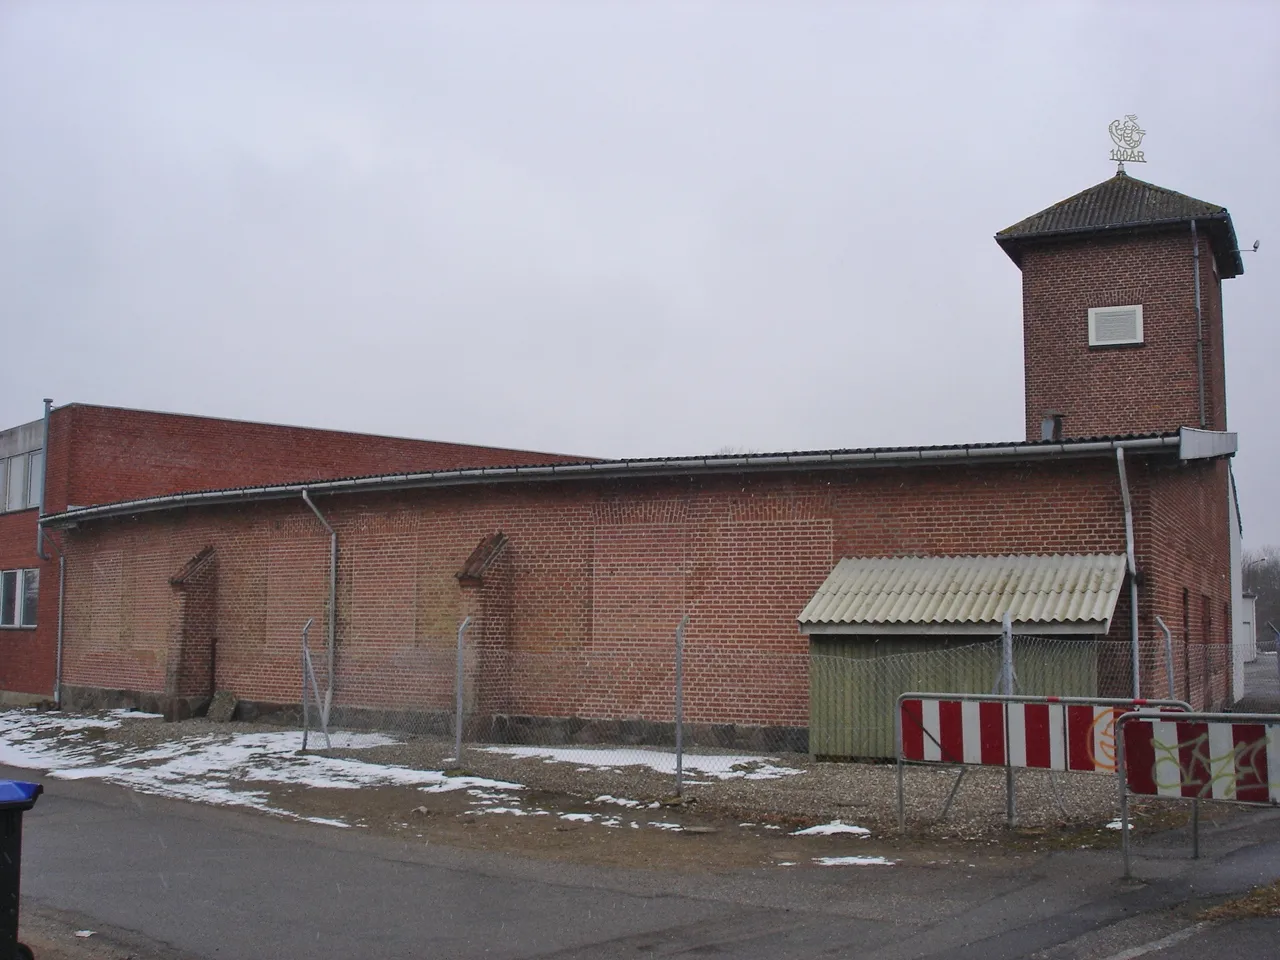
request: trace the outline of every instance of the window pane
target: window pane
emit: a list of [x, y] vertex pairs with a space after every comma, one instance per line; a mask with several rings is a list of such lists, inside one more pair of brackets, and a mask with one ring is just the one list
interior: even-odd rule
[[43, 451], [37, 451], [29, 454], [29, 463], [27, 493], [27, 507], [33, 507], [39, 506], [43, 479]]
[[37, 622], [37, 608], [39, 571], [35, 569], [26, 569], [24, 573], [24, 586], [22, 602], [21, 620], [22, 626], [35, 626]]
[[6, 506], [8, 510], [16, 510], [24, 508], [26, 454], [9, 458]]
[[5, 571], [0, 574], [0, 626], [15, 626], [17, 589], [17, 571]]

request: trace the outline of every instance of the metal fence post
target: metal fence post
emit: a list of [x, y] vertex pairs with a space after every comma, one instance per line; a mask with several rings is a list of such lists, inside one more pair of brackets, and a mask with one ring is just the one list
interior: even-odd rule
[[309, 715], [307, 702], [308, 690], [307, 651], [309, 630], [313, 622], [313, 618], [308, 618], [302, 630], [301, 671], [302, 678], [301, 697], [303, 732], [302, 750], [306, 751], [308, 746], [309, 728]]
[[896, 701], [894, 715], [894, 733], [897, 770], [897, 808], [899, 833], [905, 835], [904, 759], [903, 748], [903, 740], [901, 716], [902, 712], [902, 702], [900, 698]]
[[685, 631], [690, 617], [686, 614], [682, 618], [676, 630], [675, 671], [675, 749], [676, 753], [675, 796], [682, 797], [683, 779], [683, 661]]
[[[1007, 610], [1002, 618], [1002, 686], [1004, 695], [1013, 696], [1013, 643], [1011, 615]], [[1008, 746], [1009, 738], [1007, 715], [1008, 711], [1006, 707], [1005, 753], [1006, 757], [1006, 809], [1007, 823], [1010, 828], [1016, 826], [1016, 801], [1014, 771]]]
[[1174, 665], [1171, 632], [1162, 619], [1158, 616], [1154, 618], [1164, 636], [1167, 682], [1169, 699], [1176, 699], [1175, 692]]
[[460, 767], [462, 763], [462, 750], [464, 707], [464, 666], [465, 650], [464, 641], [465, 633], [471, 621], [469, 614], [460, 625], [457, 632], [455, 691], [455, 764]]
[[1114, 723], [1117, 758], [1117, 765], [1120, 811], [1121, 841], [1124, 868], [1123, 877], [1127, 879], [1131, 877], [1128, 798], [1126, 774], [1124, 739], [1124, 714], [1116, 719]]

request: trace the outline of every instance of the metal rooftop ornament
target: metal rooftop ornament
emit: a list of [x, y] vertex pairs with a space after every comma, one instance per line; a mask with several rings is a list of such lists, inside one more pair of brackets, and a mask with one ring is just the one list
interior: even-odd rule
[[1123, 120], [1113, 120], [1108, 127], [1108, 132], [1115, 145], [1110, 154], [1110, 159], [1119, 163], [1119, 172], [1124, 171], [1124, 162], [1146, 162], [1144, 152], [1139, 148], [1147, 131], [1139, 128], [1137, 115], [1127, 115]]

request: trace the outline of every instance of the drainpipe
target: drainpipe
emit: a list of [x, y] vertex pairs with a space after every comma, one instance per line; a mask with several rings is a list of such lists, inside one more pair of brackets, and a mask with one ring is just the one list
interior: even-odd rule
[[317, 508], [311, 499], [308, 490], [304, 489], [301, 497], [329, 534], [330, 540], [328, 631], [327, 644], [327, 656], [328, 688], [325, 695], [324, 710], [324, 719], [327, 723], [334, 688], [335, 672], [336, 602], [338, 544], [337, 533]]
[[41, 522], [46, 512], [46, 492], [49, 461], [48, 448], [49, 444], [50, 414], [53, 401], [49, 398], [44, 398], [42, 454], [42, 471], [38, 512], [37, 535], [37, 554], [40, 560], [46, 561], [53, 559], [44, 552], [44, 530]]
[[1131, 655], [1133, 679], [1133, 699], [1141, 699], [1139, 667], [1139, 635], [1137, 574], [1133, 526], [1133, 514], [1126, 472], [1123, 446], [1116, 448], [1116, 457], [1125, 516], [1127, 566], [1129, 574], [1130, 589]]
[[[49, 536], [47, 542], [52, 543], [58, 554], [59, 575], [55, 656], [55, 679], [53, 695], [57, 709], [61, 709], [62, 703], [61, 693], [64, 640], [65, 578], [65, 553], [62, 546], [55, 537]], [[42, 559], [49, 560], [53, 558], [42, 555]]]
[[59, 711], [62, 707], [62, 697], [61, 692], [62, 680], [64, 622], [65, 570], [65, 555], [59, 552], [59, 592], [57, 618], [55, 679], [54, 694], [55, 706]]
[[1194, 284], [1195, 307], [1197, 328], [1196, 352], [1199, 395], [1199, 425], [1202, 430], [1207, 428], [1203, 321], [1201, 300], [1200, 255], [1196, 220], [1192, 219], [1191, 224], [1191, 233], [1193, 242]]

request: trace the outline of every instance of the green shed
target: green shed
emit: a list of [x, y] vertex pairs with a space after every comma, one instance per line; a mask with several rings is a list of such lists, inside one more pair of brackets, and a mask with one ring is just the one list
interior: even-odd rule
[[1125, 574], [1125, 557], [1104, 555], [1062, 555], [1058, 556], [847, 558], [841, 561], [799, 617], [800, 629], [810, 637], [809, 751], [815, 756], [837, 758], [890, 758], [895, 755], [894, 708], [897, 696], [908, 691], [984, 693], [998, 692], [1001, 668], [1001, 624], [1007, 611], [1015, 625], [1014, 660], [1017, 692], [1038, 695], [1081, 696], [1116, 695], [1102, 679], [1098, 638], [1106, 635]]

